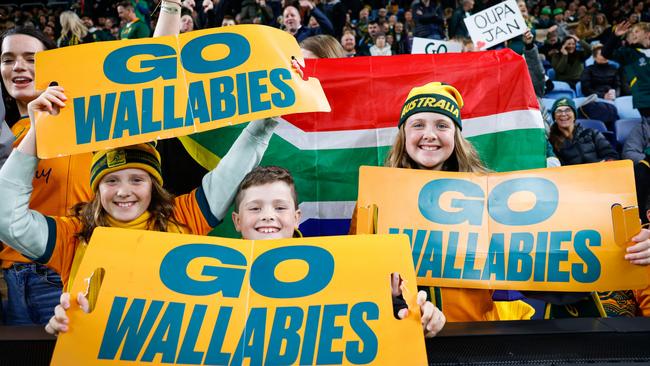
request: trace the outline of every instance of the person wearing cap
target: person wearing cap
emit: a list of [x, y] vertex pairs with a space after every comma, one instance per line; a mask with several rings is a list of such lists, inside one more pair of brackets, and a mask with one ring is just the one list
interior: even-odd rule
[[[254, 121], [246, 127], [216, 168], [207, 174], [198, 188], [187, 194], [174, 197], [163, 189], [160, 156], [152, 144], [141, 144], [98, 152], [94, 154], [90, 168], [90, 185], [93, 195], [90, 201], [75, 205], [70, 216], [48, 216], [28, 208], [31, 192], [32, 178], [39, 160], [36, 156], [36, 138], [35, 129], [30, 129], [18, 147], [13, 151], [0, 172], [0, 240], [36, 262], [44, 264], [60, 273], [65, 287], [71, 282], [95, 228], [100, 226], [205, 235], [223, 220], [227, 213], [239, 184], [245, 175], [260, 162], [277, 122], [271, 119]], [[51, 86], [28, 105], [29, 115], [32, 121], [36, 112], [56, 113], [59, 108], [63, 108], [67, 99], [61, 86]], [[78, 303], [93, 304], [97, 294], [99, 277], [93, 276], [88, 297], [78, 296]], [[49, 328], [52, 319], [45, 329], [51, 332], [56, 332]]]
[[562, 98], [555, 101], [551, 109], [551, 114], [555, 123], [551, 127], [549, 138], [556, 155], [563, 165], [570, 165], [590, 163], [612, 160], [616, 160], [618, 156], [616, 152], [608, 141], [600, 132], [590, 128], [586, 128], [576, 123], [576, 108], [572, 99], [566, 98]]
[[552, 11], [550, 7], [546, 6], [541, 9], [540, 16], [536, 19], [535, 26], [536, 29], [547, 29], [553, 26], [554, 24], [553, 20], [551, 19]]
[[553, 11], [553, 21], [556, 26], [556, 31], [561, 39], [566, 38], [569, 34], [568, 25], [565, 19], [564, 10], [561, 8], [555, 8]]
[[[384, 165], [389, 167], [458, 172], [486, 173], [490, 171], [484, 166], [472, 144], [462, 136], [462, 121], [460, 111], [464, 103], [461, 93], [453, 86], [439, 82], [432, 82], [412, 89], [407, 96], [401, 111], [398, 126], [398, 132], [392, 147], [389, 151]], [[481, 289], [443, 288], [422, 286], [418, 288], [427, 294], [430, 300], [444, 313], [447, 320], [451, 322], [481, 321], [502, 319], [505, 314], [500, 315], [498, 307], [492, 299], [493, 291]], [[526, 313], [532, 316], [532, 310], [523, 304]], [[515, 318], [520, 319], [520, 314], [516, 314]], [[514, 302], [509, 305], [515, 305], [521, 302]]]
[[[384, 163], [388, 167], [457, 172], [487, 173], [489, 170], [484, 166], [472, 144], [461, 135], [462, 121], [460, 111], [464, 103], [460, 92], [453, 86], [439, 82], [432, 82], [415, 88], [410, 91], [403, 105], [398, 123], [397, 135]], [[429, 300], [444, 313], [446, 320], [451, 322], [496, 320], [504, 319], [492, 298], [492, 290], [450, 288], [420, 287], [420, 296], [426, 295]], [[356, 234], [355, 218], [353, 215], [350, 233]], [[525, 312], [532, 316], [532, 308], [527, 307]], [[517, 320], [523, 318], [516, 315]], [[518, 305], [522, 303], [512, 302]]]

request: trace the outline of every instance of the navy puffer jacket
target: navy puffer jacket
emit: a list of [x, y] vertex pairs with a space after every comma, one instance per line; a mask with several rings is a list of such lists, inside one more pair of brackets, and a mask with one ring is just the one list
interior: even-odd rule
[[598, 162], [604, 160], [609, 160], [618, 159], [618, 155], [607, 139], [598, 131], [590, 128], [585, 128], [580, 125], [576, 125], [573, 134], [573, 140], [566, 139], [559, 150], [554, 148], [555, 153], [563, 165], [572, 165]]

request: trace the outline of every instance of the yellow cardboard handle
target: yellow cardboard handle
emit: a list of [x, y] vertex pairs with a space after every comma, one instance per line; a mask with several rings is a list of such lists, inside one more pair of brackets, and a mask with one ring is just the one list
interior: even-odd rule
[[364, 207], [358, 207], [356, 223], [356, 234], [376, 234], [377, 232], [378, 209], [377, 205], [372, 204]]
[[624, 208], [618, 203], [611, 206], [613, 228], [614, 232], [614, 240], [618, 246], [625, 247], [631, 242], [631, 238], [638, 234], [641, 230], [641, 224], [639, 216], [639, 211], [638, 207], [634, 206]]

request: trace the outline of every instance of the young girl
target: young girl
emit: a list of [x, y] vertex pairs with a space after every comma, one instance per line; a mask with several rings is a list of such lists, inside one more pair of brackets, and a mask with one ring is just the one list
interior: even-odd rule
[[[463, 100], [458, 90], [451, 86], [436, 81], [412, 89], [405, 101], [398, 125], [398, 132], [394, 143], [387, 156], [385, 165], [389, 167], [464, 172], [487, 173], [489, 169], [485, 168], [472, 145], [461, 134], [462, 122], [460, 116]], [[424, 288], [429, 298], [445, 315], [449, 322], [465, 321], [498, 320], [498, 315], [492, 299], [492, 291], [475, 289], [437, 288]], [[428, 106], [436, 103], [418, 103], [419, 99], [430, 97], [445, 101], [452, 107], [447, 109]]]
[[[473, 145], [461, 135], [462, 123], [460, 116], [463, 100], [458, 90], [452, 86], [437, 82], [433, 82], [420, 87], [413, 88], [405, 101], [398, 126], [399, 130], [394, 144], [388, 154], [385, 165], [390, 167], [478, 173], [487, 173], [488, 169], [482, 164]], [[449, 322], [496, 320], [504, 319], [530, 318], [530, 308], [520, 302], [505, 302], [498, 307], [492, 299], [492, 291], [479, 289], [441, 288], [427, 288], [428, 296], [443, 312]], [[641, 233], [632, 239], [638, 244], [628, 247], [625, 259], [634, 264], [646, 265], [650, 263], [650, 231], [643, 229]], [[422, 98], [433, 98], [446, 101], [450, 108], [431, 107], [434, 103], [417, 103]]]
[[[103, 226], [195, 234], [206, 234], [223, 219], [234, 196], [239, 183], [246, 173], [259, 163], [277, 123], [270, 119], [249, 124], [217, 167], [205, 176], [200, 187], [188, 194], [174, 198], [162, 188], [159, 154], [151, 144], [142, 144], [98, 152], [93, 156], [90, 168], [90, 186], [93, 192], [92, 200], [76, 205], [71, 216], [48, 216], [27, 207], [31, 191], [31, 179], [37, 164], [35, 131], [31, 128], [24, 139], [0, 170], [0, 201], [4, 202], [0, 207], [0, 239], [36, 262], [44, 264], [60, 273], [65, 285], [74, 276], [95, 226]], [[33, 122], [35, 112], [57, 113], [58, 109], [65, 107], [66, 97], [61, 86], [51, 86], [28, 106], [30, 118]], [[88, 299], [93, 305], [100, 278], [93, 275]]]
[[[13, 147], [17, 146], [32, 127], [27, 114], [27, 104], [39, 96], [34, 85], [35, 74], [34, 61], [36, 53], [57, 47], [44, 34], [33, 28], [16, 27], [6, 31], [0, 38], [1, 49], [0, 66], [4, 102], [7, 110], [6, 121], [14, 136]], [[0, 254], [4, 278], [7, 284], [8, 298], [5, 309], [6, 323], [12, 325], [45, 324], [52, 315], [54, 306], [58, 303], [62, 286], [59, 274], [51, 269], [30, 261], [11, 248], [4, 245]], [[70, 207], [76, 203], [89, 200], [91, 195], [88, 183], [89, 179], [88, 166], [91, 160], [91, 153], [70, 156], [40, 161], [33, 177], [33, 190], [29, 204], [31, 208], [48, 215], [61, 216], [66, 215]]]

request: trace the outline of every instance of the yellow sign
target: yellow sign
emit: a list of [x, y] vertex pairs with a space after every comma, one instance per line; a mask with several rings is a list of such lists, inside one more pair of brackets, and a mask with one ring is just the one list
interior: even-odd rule
[[302, 112], [331, 111], [318, 79], [303, 80], [291, 65], [291, 56], [302, 57], [294, 36], [275, 28], [258, 25], [243, 25], [233, 27], [208, 29], [172, 36], [144, 39], [93, 43], [41, 52], [36, 55], [36, 87], [42, 91], [54, 80], [64, 88], [68, 99], [66, 106], [57, 117], [43, 113], [38, 116], [37, 132], [38, 154], [40, 158], [49, 158], [122, 146], [189, 134], [262, 118]]
[[[270, 364], [303, 365], [320, 364], [427, 365], [424, 340], [416, 298], [415, 279], [406, 237], [392, 235], [306, 238], [265, 241], [252, 241], [97, 227], [72, 287], [73, 294], [84, 290], [84, 279], [101, 267], [105, 272], [95, 309], [88, 315], [75, 306], [70, 311], [70, 332], [59, 336], [51, 365], [106, 365], [161, 364], [262, 365]], [[396, 320], [393, 315], [390, 282], [390, 272], [398, 272], [407, 280], [405, 298], [413, 311], [405, 320]]]
[[[636, 206], [635, 188], [631, 161], [620, 161], [594, 164], [483, 175], [463, 173], [371, 167], [362, 167], [360, 171], [358, 206], [364, 210], [357, 221], [359, 232], [402, 233], [409, 235], [419, 285], [493, 289], [568, 291], [599, 291], [643, 288], [649, 284], [645, 269], [624, 260], [625, 249], [631, 237], [641, 230], [637, 210], [624, 211], [621, 206]], [[376, 222], [369, 218], [376, 209]]]

